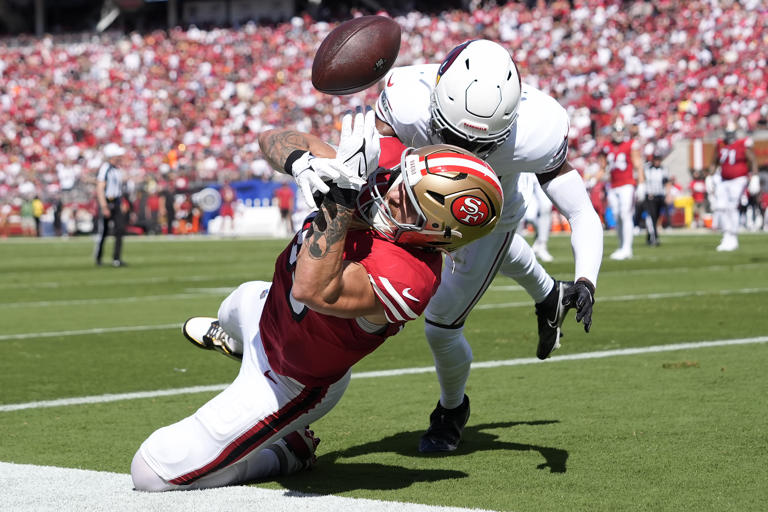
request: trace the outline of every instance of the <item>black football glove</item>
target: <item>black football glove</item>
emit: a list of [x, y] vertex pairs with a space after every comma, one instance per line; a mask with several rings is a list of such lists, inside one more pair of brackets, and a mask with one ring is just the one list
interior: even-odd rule
[[587, 281], [582, 281], [575, 282], [564, 291], [562, 302], [568, 309], [572, 308], [576, 308], [576, 322], [583, 322], [585, 332], [589, 333], [593, 319], [591, 319], [594, 301], [594, 294], [595, 290], [593, 285]]

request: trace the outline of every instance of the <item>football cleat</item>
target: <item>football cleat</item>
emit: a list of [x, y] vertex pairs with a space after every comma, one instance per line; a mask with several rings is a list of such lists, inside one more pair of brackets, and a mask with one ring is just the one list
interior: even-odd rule
[[536, 355], [540, 359], [544, 360], [555, 350], [560, 347], [561, 327], [567, 312], [568, 308], [562, 305], [562, 301], [565, 290], [573, 284], [573, 281], [565, 282], [556, 280], [552, 289], [546, 298], [542, 302], [535, 304], [535, 310], [537, 317], [539, 338]]
[[216, 350], [228, 356], [237, 360], [242, 360], [242, 354], [235, 351], [234, 347], [235, 345], [234, 341], [223, 329], [216, 318], [206, 317], [192, 317], [187, 320], [183, 326], [182, 330], [184, 335], [191, 343], [200, 348], [208, 350]]
[[618, 249], [611, 254], [610, 257], [611, 260], [623, 261], [624, 260], [632, 259], [632, 252], [621, 249]]
[[419, 448], [419, 452], [426, 453], [453, 452], [458, 447], [464, 427], [468, 420], [470, 413], [470, 407], [468, 395], [464, 395], [463, 403], [458, 407], [453, 409], [446, 409], [438, 402], [436, 407], [430, 415], [430, 426], [427, 431], [420, 439]]
[[264, 449], [269, 449], [275, 453], [280, 463], [280, 474], [284, 476], [292, 474], [305, 469], [309, 469], [316, 463], [317, 459], [315, 453], [320, 439], [314, 436], [314, 432], [308, 426], [301, 430], [293, 431]]

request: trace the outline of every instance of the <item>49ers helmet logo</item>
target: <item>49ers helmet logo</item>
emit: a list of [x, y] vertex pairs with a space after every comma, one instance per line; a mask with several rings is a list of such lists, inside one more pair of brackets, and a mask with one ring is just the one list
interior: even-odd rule
[[462, 224], [470, 226], [477, 226], [486, 222], [489, 216], [489, 207], [486, 201], [475, 196], [465, 195], [454, 200], [451, 205], [451, 211], [455, 218]]

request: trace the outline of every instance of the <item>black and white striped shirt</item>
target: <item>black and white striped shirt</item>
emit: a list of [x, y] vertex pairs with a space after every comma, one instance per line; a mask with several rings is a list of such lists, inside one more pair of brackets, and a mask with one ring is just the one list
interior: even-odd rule
[[665, 196], [665, 185], [669, 180], [669, 170], [663, 165], [656, 167], [649, 161], [645, 166], [645, 178], [646, 194], [653, 196]]
[[123, 183], [121, 170], [107, 162], [104, 162], [99, 169], [97, 179], [100, 182], [105, 182], [105, 196], [107, 200], [113, 200], [118, 198], [122, 195]]

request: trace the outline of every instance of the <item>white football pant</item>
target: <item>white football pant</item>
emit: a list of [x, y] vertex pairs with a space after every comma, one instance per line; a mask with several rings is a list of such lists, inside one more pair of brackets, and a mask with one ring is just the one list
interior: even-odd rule
[[270, 450], [263, 449], [292, 431], [301, 430], [329, 412], [339, 401], [349, 382], [351, 371], [331, 386], [309, 388], [291, 378], [275, 373], [269, 365], [259, 333], [259, 321], [271, 282], [254, 281], [243, 284], [225, 299], [218, 312], [218, 318], [223, 328], [231, 337], [244, 341], [243, 358], [239, 374], [233, 383], [190, 416], [176, 423], [156, 430], [139, 448], [132, 465], [132, 475], [136, 489], [151, 491], [215, 487], [245, 482], [275, 474], [275, 457], [265, 456]]

